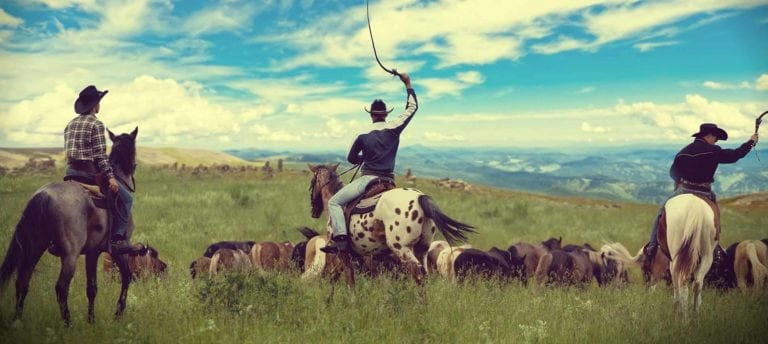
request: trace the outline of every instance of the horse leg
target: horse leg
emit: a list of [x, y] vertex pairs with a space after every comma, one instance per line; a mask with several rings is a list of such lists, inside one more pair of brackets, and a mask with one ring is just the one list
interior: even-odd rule
[[99, 253], [91, 254], [87, 254], [85, 259], [86, 267], [86, 283], [88, 302], [88, 316], [87, 321], [92, 324], [95, 323], [95, 314], [94, 310], [95, 300], [97, 293], [97, 270]]
[[57, 298], [60, 308], [62, 318], [66, 326], [69, 326], [70, 319], [70, 315], [68, 307], [68, 293], [70, 284], [75, 272], [78, 255], [61, 256], [61, 268], [59, 277], [55, 287]]
[[117, 255], [113, 257], [113, 258], [119, 269], [121, 277], [121, 290], [119, 298], [117, 303], [117, 307], [115, 313], [115, 320], [120, 320], [126, 306], [126, 301], [128, 288], [130, 283], [132, 279], [132, 274], [128, 262], [127, 255]]
[[396, 254], [417, 285], [420, 298], [425, 305], [427, 302], [427, 298], [425, 280], [425, 272], [423, 267], [411, 248], [404, 246], [400, 246], [398, 243], [399, 248], [393, 245], [390, 247]]
[[29, 289], [29, 285], [34, 268], [45, 251], [43, 248], [35, 251], [30, 250], [26, 252], [26, 256], [22, 255], [21, 263], [19, 265], [16, 283], [16, 311], [14, 319], [21, 319], [24, 305], [24, 302]]

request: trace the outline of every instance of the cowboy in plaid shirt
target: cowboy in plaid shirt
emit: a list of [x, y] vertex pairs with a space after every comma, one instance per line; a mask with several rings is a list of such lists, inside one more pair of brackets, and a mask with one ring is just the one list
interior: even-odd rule
[[[68, 167], [66, 173], [67, 178], [74, 179], [91, 184], [96, 184], [96, 175], [100, 174], [108, 178], [109, 191], [116, 195], [120, 202], [116, 202], [122, 209], [117, 210], [123, 213], [130, 213], [133, 198], [124, 185], [117, 182], [107, 157], [106, 150], [105, 128], [103, 124], [96, 116], [100, 109], [100, 101], [108, 91], [99, 91], [92, 85], [82, 90], [75, 104], [75, 110], [79, 115], [70, 121], [64, 130], [65, 144], [65, 152]], [[112, 225], [113, 231], [111, 247], [113, 253], [125, 253], [133, 250], [125, 235], [129, 223], [120, 216], [114, 216]]]

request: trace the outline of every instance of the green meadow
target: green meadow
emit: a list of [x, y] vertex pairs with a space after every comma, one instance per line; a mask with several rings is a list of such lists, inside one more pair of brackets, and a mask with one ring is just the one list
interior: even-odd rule
[[[125, 316], [117, 323], [112, 317], [121, 284], [111, 276], [100, 273], [95, 325], [86, 323], [85, 273], [82, 257], [70, 290], [71, 328], [63, 327], [53, 290], [59, 267], [58, 258], [45, 253], [33, 276], [22, 321], [12, 321], [15, 301], [14, 277], [0, 295], [0, 337], [3, 343], [221, 343], [233, 342], [454, 343], [584, 343], [589, 342], [764, 343], [767, 337], [768, 292], [704, 291], [702, 312], [683, 320], [673, 310], [672, 291], [664, 285], [649, 289], [642, 284], [639, 272], [633, 269], [629, 286], [547, 289], [535, 293], [531, 284], [501, 284], [496, 281], [477, 281], [460, 286], [432, 276], [427, 283], [428, 303], [420, 303], [414, 283], [407, 278], [387, 276], [374, 279], [358, 276], [356, 289], [338, 288], [332, 303], [325, 303], [330, 291], [327, 279], [302, 281], [298, 274], [247, 274], [192, 280], [188, 270], [190, 262], [201, 254], [208, 244], [222, 240], [302, 240], [296, 228], [304, 225], [323, 232], [326, 219], [311, 219], [308, 190], [310, 175], [299, 166], [268, 179], [258, 172], [192, 174], [141, 166], [138, 171], [133, 213], [137, 227], [133, 239], [156, 247], [169, 268], [167, 277], [131, 283]], [[605, 241], [620, 241], [634, 254], [646, 240], [658, 205], [546, 196], [475, 186], [469, 191], [439, 189], [430, 180], [417, 180], [415, 187], [432, 196], [444, 212], [457, 219], [476, 226], [478, 233], [468, 239], [477, 248], [504, 247], [519, 241], [537, 242], [552, 237], [562, 237], [564, 243], [601, 245]], [[4, 257], [17, 221], [28, 199], [38, 187], [61, 176], [61, 172], [23, 176], [0, 176], [0, 257]], [[727, 245], [737, 240], [768, 238], [768, 208], [764, 202], [750, 204], [722, 201], [722, 242]]]

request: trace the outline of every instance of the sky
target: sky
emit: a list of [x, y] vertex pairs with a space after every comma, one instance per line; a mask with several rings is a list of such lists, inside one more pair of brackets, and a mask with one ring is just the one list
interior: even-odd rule
[[[715, 122], [731, 135], [726, 147], [744, 142], [754, 130], [754, 119], [768, 107], [768, 0], [678, 0], [656, 1], [601, 0], [555, 1], [499, 0], [445, 1], [390, 0], [370, 2], [371, 27], [382, 64], [410, 74], [420, 108], [401, 138], [401, 146], [419, 144], [437, 147], [587, 147], [684, 144], [703, 122]], [[139, 128], [139, 146], [226, 149], [344, 150], [371, 121], [364, 109], [376, 98], [384, 99], [396, 117], [406, 105], [403, 83], [378, 68], [371, 48], [364, 1], [112, 0], [5, 0], [0, 5], [0, 147], [63, 147], [63, 128], [75, 115], [73, 105], [81, 89], [91, 84], [110, 92], [102, 101], [99, 117], [115, 134]]]

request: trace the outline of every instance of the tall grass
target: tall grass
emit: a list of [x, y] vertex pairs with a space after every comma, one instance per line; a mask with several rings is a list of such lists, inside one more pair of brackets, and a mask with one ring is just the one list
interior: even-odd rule
[[[623, 287], [542, 290], [535, 294], [532, 287], [484, 280], [460, 286], [433, 277], [427, 282], [428, 303], [420, 304], [413, 282], [406, 278], [359, 278], [355, 291], [338, 287], [332, 303], [325, 303], [330, 291], [326, 280], [303, 281], [295, 274], [243, 274], [191, 281], [187, 267], [210, 243], [221, 240], [301, 240], [295, 227], [308, 226], [323, 231], [325, 219], [312, 220], [309, 214], [308, 175], [298, 171], [285, 172], [272, 179], [264, 179], [260, 173], [193, 175], [141, 168], [137, 174], [138, 187], [133, 210], [137, 226], [133, 240], [151, 243], [169, 265], [169, 276], [131, 284], [126, 313], [121, 322], [111, 320], [120, 284], [110, 276], [100, 273], [95, 325], [87, 325], [84, 267], [81, 260], [70, 291], [71, 328], [63, 328], [53, 290], [59, 267], [58, 259], [46, 253], [34, 273], [22, 322], [11, 322], [15, 301], [12, 285], [0, 295], [0, 338], [6, 343], [87, 342], [297, 342], [526, 342], [763, 342], [768, 335], [765, 319], [768, 303], [765, 292], [746, 293], [705, 291], [702, 312], [688, 320], [678, 319], [673, 311], [671, 293], [664, 285], [650, 290], [638, 283], [639, 273], [633, 272], [631, 285]], [[574, 198], [556, 198], [480, 187], [468, 192], [437, 189], [428, 181], [419, 181], [416, 187], [433, 196], [442, 209], [452, 217], [476, 226], [479, 233], [470, 237], [470, 242], [479, 248], [504, 247], [518, 241], [538, 241], [562, 235], [564, 242], [601, 244], [602, 240], [620, 241], [633, 251], [646, 241], [657, 205], [620, 203]], [[4, 253], [25, 203], [36, 189], [59, 175], [0, 176], [0, 250]], [[768, 220], [764, 213], [725, 208], [722, 214], [724, 243], [767, 236]]]

